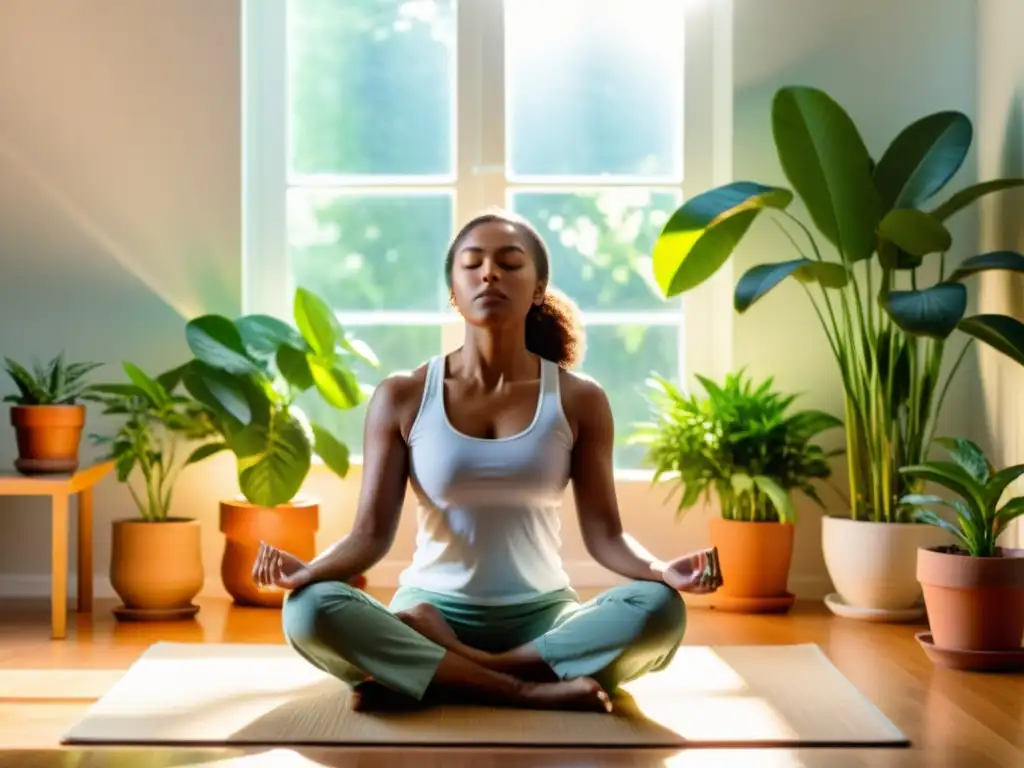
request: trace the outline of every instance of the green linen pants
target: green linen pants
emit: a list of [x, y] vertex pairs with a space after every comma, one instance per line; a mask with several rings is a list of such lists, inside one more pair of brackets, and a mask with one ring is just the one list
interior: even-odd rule
[[462, 603], [450, 597], [409, 587], [399, 588], [389, 606], [342, 582], [317, 582], [288, 594], [281, 615], [286, 642], [308, 662], [353, 686], [369, 678], [417, 700], [422, 699], [446, 650], [403, 623], [395, 614], [421, 603], [435, 604], [463, 644], [495, 654], [531, 643], [560, 680], [591, 676], [612, 696], [619, 685], [669, 665], [683, 636], [686, 623], [685, 605], [678, 592], [658, 582], [636, 581], [610, 589], [584, 604], [572, 589], [561, 590], [518, 605], [485, 606]]

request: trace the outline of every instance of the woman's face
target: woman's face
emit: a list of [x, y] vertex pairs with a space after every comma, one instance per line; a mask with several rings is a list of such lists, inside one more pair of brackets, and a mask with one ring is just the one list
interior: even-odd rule
[[535, 263], [527, 243], [512, 224], [501, 222], [488, 222], [477, 226], [464, 236], [455, 253], [452, 268], [452, 291], [456, 306], [468, 323], [481, 326], [500, 325], [523, 320], [532, 305], [543, 303], [544, 287], [539, 282]]

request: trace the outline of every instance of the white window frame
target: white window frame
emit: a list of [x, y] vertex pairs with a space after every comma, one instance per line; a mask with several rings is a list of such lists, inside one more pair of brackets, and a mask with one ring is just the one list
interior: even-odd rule
[[[683, 176], [681, 185], [658, 179], [615, 179], [605, 186], [590, 179], [507, 179], [505, 171], [505, 134], [504, 93], [485, 84], [503, 81], [504, 53], [502, 27], [502, 0], [457, 0], [456, 101], [453, 135], [456, 175], [425, 178], [325, 178], [317, 182], [363, 194], [455, 189], [454, 226], [458, 226], [489, 205], [507, 205], [510, 194], [517, 189], [555, 191], [560, 187], [621, 187], [633, 184], [678, 192], [682, 200], [732, 179], [732, 0], [686, 0], [684, 33]], [[259, 312], [290, 319], [293, 290], [288, 262], [286, 192], [289, 187], [286, 22], [286, 0], [244, 0], [242, 9], [243, 157], [242, 312]], [[583, 312], [584, 325], [679, 325], [680, 359], [687, 387], [693, 384], [695, 371], [718, 379], [732, 368], [733, 326], [731, 263], [726, 265], [712, 280], [685, 296], [683, 312], [675, 308], [638, 312]], [[343, 312], [338, 317], [346, 327], [393, 325], [440, 326], [443, 352], [454, 350], [462, 343], [464, 326], [456, 312]], [[617, 470], [622, 478], [649, 478], [646, 470]]]

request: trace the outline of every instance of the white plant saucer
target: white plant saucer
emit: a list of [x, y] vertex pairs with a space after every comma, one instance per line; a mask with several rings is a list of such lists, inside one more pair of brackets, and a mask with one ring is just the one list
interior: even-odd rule
[[824, 598], [825, 605], [836, 615], [845, 618], [873, 622], [904, 623], [917, 621], [925, 617], [926, 611], [923, 600], [913, 607], [907, 609], [893, 610], [876, 609], [853, 606], [846, 603], [838, 593], [834, 592]]

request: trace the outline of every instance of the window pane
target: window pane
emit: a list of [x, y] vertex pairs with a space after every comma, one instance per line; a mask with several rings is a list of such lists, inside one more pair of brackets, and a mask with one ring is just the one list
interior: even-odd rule
[[506, 0], [506, 70], [509, 81], [506, 102], [511, 175], [638, 175], [677, 178], [682, 172], [682, 54], [684, 1], [680, 0]]
[[680, 306], [681, 300], [665, 301], [654, 280], [651, 263], [651, 252], [659, 231], [680, 202], [675, 192], [656, 192], [635, 188], [618, 188], [598, 191], [558, 192], [517, 192], [512, 195], [511, 207], [537, 227], [547, 243], [551, 254], [552, 283], [570, 296], [585, 311], [648, 311]]
[[454, 43], [454, 0], [288, 0], [291, 169], [297, 173], [397, 175], [433, 175], [453, 172], [452, 136]]
[[586, 356], [581, 369], [600, 383], [609, 397], [615, 422], [615, 467], [625, 469], [647, 468], [643, 465], [645, 446], [627, 445], [627, 441], [638, 423], [648, 420], [649, 410], [644, 394], [644, 382], [653, 372], [678, 383], [681, 377], [681, 360], [679, 348], [681, 328], [677, 326], [621, 326], [587, 326], [587, 343]]
[[[358, 362], [354, 367], [361, 384], [375, 386], [386, 376], [396, 372], [413, 370], [441, 351], [441, 332], [439, 326], [354, 326], [345, 329], [350, 333], [370, 346], [380, 361], [380, 367], [376, 369]], [[313, 391], [308, 391], [298, 398], [298, 404], [311, 420], [328, 428], [349, 447], [351, 455], [362, 455], [363, 431], [369, 397], [357, 408], [346, 411], [339, 410], [328, 405]]]
[[338, 194], [321, 190], [293, 189], [288, 196], [289, 242], [292, 273], [295, 285], [315, 291], [337, 311], [385, 310], [440, 311], [448, 307], [447, 291], [444, 285], [444, 258], [452, 232], [453, 204], [451, 195], [442, 193], [395, 195]]

